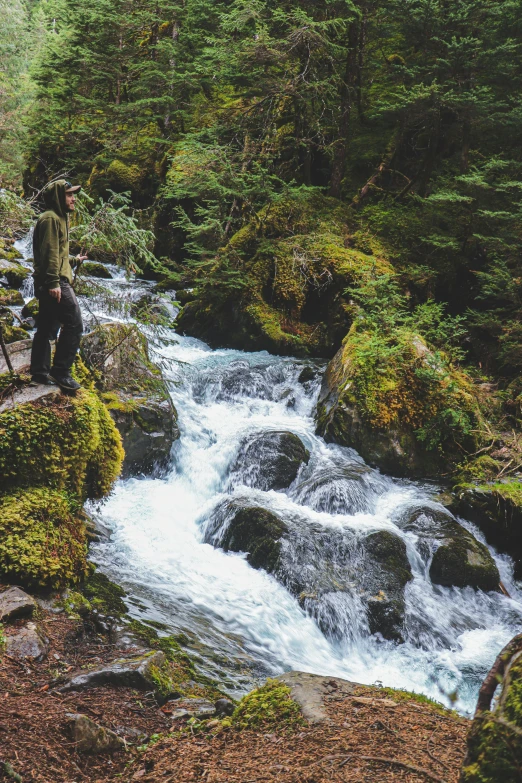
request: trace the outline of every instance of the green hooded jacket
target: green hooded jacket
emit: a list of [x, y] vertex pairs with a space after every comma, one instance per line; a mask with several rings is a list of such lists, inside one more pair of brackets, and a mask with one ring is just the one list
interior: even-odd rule
[[69, 229], [65, 195], [66, 184], [65, 180], [57, 180], [46, 187], [43, 193], [43, 197], [46, 209], [38, 218], [34, 231], [33, 238], [34, 276], [36, 288], [42, 286], [48, 289], [59, 287], [60, 277], [65, 277], [72, 284], [72, 270], [69, 258]]

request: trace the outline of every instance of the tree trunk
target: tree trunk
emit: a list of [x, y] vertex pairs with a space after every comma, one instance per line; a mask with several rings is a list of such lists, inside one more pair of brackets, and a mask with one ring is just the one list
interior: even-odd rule
[[340, 197], [342, 180], [344, 176], [349, 136], [352, 100], [357, 77], [357, 52], [359, 33], [359, 24], [355, 20], [350, 26], [348, 35], [347, 52], [344, 77], [340, 89], [340, 105], [341, 111], [339, 125], [339, 137], [335, 143], [332, 165], [332, 171], [330, 180], [329, 195], [336, 198]]

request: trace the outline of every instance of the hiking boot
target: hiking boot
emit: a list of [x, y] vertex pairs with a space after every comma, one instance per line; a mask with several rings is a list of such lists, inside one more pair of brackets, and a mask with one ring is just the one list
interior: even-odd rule
[[69, 391], [76, 391], [80, 389], [81, 385], [70, 376], [70, 374], [64, 375], [58, 375], [55, 371], [51, 370], [50, 375], [56, 382], [60, 388]]
[[44, 385], [55, 385], [55, 382], [46, 374], [40, 374], [39, 373], [31, 375], [31, 381], [34, 383]]

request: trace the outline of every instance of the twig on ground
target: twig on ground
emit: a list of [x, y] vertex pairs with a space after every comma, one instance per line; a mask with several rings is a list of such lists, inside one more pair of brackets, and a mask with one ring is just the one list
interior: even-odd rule
[[449, 766], [444, 762], [438, 758], [431, 752], [429, 747], [433, 740], [433, 738], [437, 730], [437, 726], [428, 739], [427, 746], [426, 750], [431, 759], [436, 762], [443, 766], [447, 770], [449, 770]]

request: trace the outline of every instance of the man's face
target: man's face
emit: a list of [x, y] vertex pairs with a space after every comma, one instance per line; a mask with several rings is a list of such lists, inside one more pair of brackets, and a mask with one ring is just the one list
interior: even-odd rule
[[72, 212], [75, 210], [76, 197], [76, 193], [70, 193], [66, 192], [65, 194], [65, 198], [66, 206], [67, 211]]

